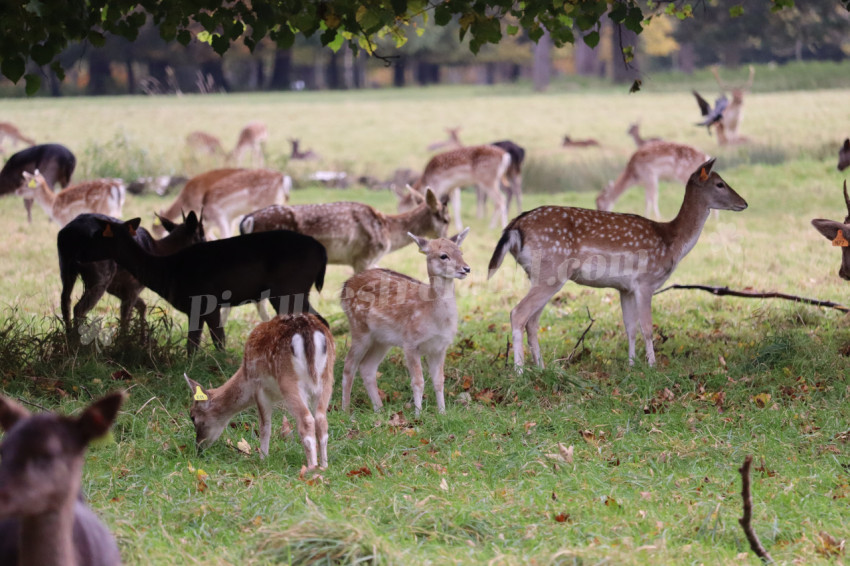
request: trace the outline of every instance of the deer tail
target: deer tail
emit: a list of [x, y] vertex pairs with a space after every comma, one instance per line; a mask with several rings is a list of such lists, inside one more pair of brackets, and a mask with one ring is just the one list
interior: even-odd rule
[[488, 270], [488, 279], [492, 277], [501, 264], [508, 251], [515, 257], [518, 255], [522, 247], [522, 232], [511, 224], [506, 227], [500, 239], [497, 244], [489, 263]]

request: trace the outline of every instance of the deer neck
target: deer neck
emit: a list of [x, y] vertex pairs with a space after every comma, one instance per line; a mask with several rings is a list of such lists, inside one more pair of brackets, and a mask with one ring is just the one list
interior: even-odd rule
[[668, 228], [667, 243], [672, 253], [679, 258], [684, 257], [695, 245], [710, 214], [710, 209], [702, 200], [696, 192], [686, 188], [685, 196], [681, 207], [676, 217], [667, 224]]
[[32, 193], [32, 198], [38, 203], [49, 217], [55, 220], [54, 212], [53, 208], [57, 197], [57, 195], [47, 187], [45, 180], [40, 180]]
[[390, 252], [395, 251], [412, 243], [413, 241], [408, 234], [408, 232], [418, 235], [423, 235], [429, 231], [431, 211], [426, 204], [422, 204], [409, 211], [393, 215], [385, 215], [384, 217], [390, 241]]
[[73, 539], [75, 495], [66, 500], [59, 509], [35, 516], [21, 518], [19, 556], [19, 566], [78, 566]]
[[219, 387], [208, 391], [211, 405], [217, 409], [218, 417], [228, 419], [249, 407], [254, 401], [255, 389], [246, 377], [245, 364], [258, 363], [252, 360], [243, 360], [243, 364], [231, 378]]
[[169, 256], [155, 256], [146, 251], [130, 236], [125, 237], [121, 236], [118, 241], [118, 253], [114, 260], [133, 275], [140, 282], [164, 298], [169, 297], [170, 265]]

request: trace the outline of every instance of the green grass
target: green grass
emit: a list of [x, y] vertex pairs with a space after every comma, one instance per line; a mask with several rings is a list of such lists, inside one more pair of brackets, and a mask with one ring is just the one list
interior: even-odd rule
[[[354, 383], [352, 415], [342, 414], [335, 392], [330, 417], [330, 468], [318, 479], [298, 476], [305, 457], [298, 440], [273, 437], [269, 459], [241, 455], [228, 445], [243, 438], [258, 446], [256, 413], [238, 415], [219, 442], [199, 457], [194, 450], [183, 371], [203, 383], [220, 384], [237, 368], [245, 338], [258, 319], [253, 308], [238, 309], [228, 324], [228, 350], [216, 354], [208, 343], [191, 362], [183, 356], [185, 318], [146, 290], [156, 342], [96, 343], [77, 349], [67, 345], [58, 319], [57, 230], [37, 208], [30, 226], [17, 199], [0, 199], [0, 214], [7, 224], [0, 264], [0, 383], [5, 393], [51, 409], [75, 412], [92, 398], [121, 386], [131, 392], [110, 439], [91, 448], [83, 483], [89, 501], [117, 536], [127, 564], [352, 564], [756, 564], [737, 522], [741, 512], [739, 465], [753, 453], [754, 524], [761, 540], [779, 563], [832, 563], [818, 537], [821, 531], [846, 540], [850, 476], [848, 359], [841, 353], [850, 341], [850, 323], [842, 313], [778, 301], [719, 298], [696, 291], [671, 291], [654, 298], [658, 368], [628, 367], [617, 293], [568, 284], [544, 312], [540, 339], [548, 369], [515, 374], [505, 356], [510, 313], [528, 284], [510, 257], [490, 282], [484, 272], [498, 234], [472, 215], [473, 195], [465, 195], [465, 222], [473, 228], [463, 248], [474, 275], [457, 285], [461, 326], [446, 363], [447, 414], [437, 416], [428, 384], [422, 418], [413, 419], [409, 380], [400, 352], [392, 351], [380, 368], [387, 409], [374, 415], [360, 381]], [[755, 141], [751, 146], [721, 151], [695, 122], [696, 106], [687, 91], [630, 95], [608, 91], [541, 94], [444, 87], [417, 91], [148, 98], [0, 101], [0, 115], [39, 139], [65, 142], [78, 154], [80, 172], [134, 173], [143, 166], [180, 172], [183, 136], [202, 128], [232, 139], [247, 120], [261, 117], [270, 126], [269, 159], [283, 166], [287, 137], [299, 137], [326, 158], [312, 167], [335, 167], [384, 175], [401, 166], [423, 167], [427, 143], [443, 137], [442, 127], [462, 124], [465, 142], [511, 138], [528, 148], [532, 190], [525, 208], [551, 203], [591, 207], [599, 184], [622, 167], [633, 147], [624, 130], [639, 117], [645, 133], [691, 143], [719, 156], [717, 170], [750, 203], [748, 210], [709, 219], [700, 241], [668, 281], [768, 289], [848, 303], [848, 286], [836, 276], [840, 253], [810, 227], [810, 218], [844, 216], [835, 152], [850, 123], [846, 94], [838, 91], [757, 92], [747, 99], [744, 133]], [[331, 322], [338, 346], [337, 385], [349, 339], [337, 295], [350, 269], [332, 266], [316, 306]], [[395, 198], [387, 192], [309, 188], [294, 192], [292, 203], [358, 199], [391, 213]], [[422, 278], [425, 264], [411, 246], [387, 257], [382, 265]], [[128, 197], [125, 216], [141, 215], [147, 225], [166, 199]], [[660, 189], [662, 214], [669, 219], [681, 203], [681, 188], [667, 182]], [[562, 134], [600, 139], [604, 148], [577, 151], [558, 148]], [[643, 212], [643, 192], [633, 188], [616, 205], [618, 211]], [[93, 312], [108, 330], [117, 324], [117, 303], [109, 299]], [[587, 309], [595, 319], [577, 361], [564, 363], [588, 322]], [[557, 457], [558, 443], [575, 448], [571, 464]]]

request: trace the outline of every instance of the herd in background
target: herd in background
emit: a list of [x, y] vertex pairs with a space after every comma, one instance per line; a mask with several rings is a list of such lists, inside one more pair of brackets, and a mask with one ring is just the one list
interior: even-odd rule
[[[224, 317], [231, 306], [270, 300], [278, 316], [263, 318], [246, 339], [241, 367], [221, 387], [209, 388], [185, 376], [192, 398], [191, 415], [199, 451], [217, 440], [233, 415], [256, 404], [260, 423], [260, 456], [269, 455], [273, 407], [282, 404], [296, 421], [308, 469], [328, 467], [328, 409], [333, 389], [336, 349], [326, 321], [309, 306], [310, 288], [322, 289], [327, 264], [349, 265], [354, 272], [341, 289], [341, 307], [348, 320], [351, 344], [344, 360], [341, 409], [350, 410], [352, 385], [358, 372], [375, 411], [383, 406], [377, 386], [378, 367], [391, 347], [400, 346], [410, 375], [415, 411], [419, 416], [424, 396], [424, 356], [439, 412], [445, 412], [443, 386], [445, 355], [457, 332], [458, 317], [454, 283], [472, 273], [460, 249], [469, 228], [447, 238], [450, 202], [457, 227], [461, 228], [460, 187], [475, 186], [480, 218], [489, 199], [496, 207], [490, 224], [504, 227], [487, 268], [491, 277], [509, 252], [528, 275], [532, 286], [510, 314], [514, 362], [519, 372], [524, 364], [526, 339], [534, 364], [544, 366], [537, 335], [542, 310], [567, 281], [619, 291], [630, 365], [634, 363], [637, 330], [644, 338], [647, 363], [654, 366], [651, 299], [699, 238], [711, 210], [744, 210], [748, 204], [713, 170], [714, 160], [696, 148], [656, 138], [642, 139], [637, 123], [627, 130], [637, 146], [620, 176], [597, 195], [597, 210], [547, 205], [522, 213], [521, 192], [524, 149], [510, 140], [475, 146], [462, 145], [458, 128], [447, 129], [450, 139], [427, 146], [437, 152], [410, 186], [395, 186], [400, 212], [389, 215], [357, 201], [292, 206], [290, 176], [264, 168], [262, 145], [268, 135], [264, 124], [253, 121], [244, 128], [234, 149], [226, 153], [217, 137], [194, 131], [185, 140], [196, 151], [223, 159], [228, 167], [207, 171], [188, 180], [172, 204], [158, 213], [153, 235], [140, 226], [140, 219], [121, 220], [126, 188], [121, 179], [99, 179], [69, 185], [77, 160], [59, 144], [34, 145], [12, 155], [0, 173], [0, 194], [13, 192], [31, 204], [35, 200], [61, 228], [57, 237], [61, 283], [61, 313], [71, 336], [105, 292], [120, 298], [120, 327], [126, 328], [134, 309], [144, 320], [145, 304], [139, 295], [145, 285], [189, 317], [187, 352], [196, 351], [205, 325], [216, 348], [225, 346]], [[0, 464], [0, 546], [0, 562], [28, 564], [120, 563], [115, 539], [79, 497], [83, 457], [88, 441], [108, 431], [124, 398], [115, 393], [91, 404], [78, 418], [31, 414], [15, 403], [0, 396], [0, 425], [5, 431]], [[746, 87], [731, 88], [731, 101], [723, 94], [712, 107], [695, 91], [704, 120], [721, 145], [748, 141], [739, 131], [744, 94], [752, 85], [753, 69]], [[413, 242], [426, 259], [427, 283], [376, 266], [381, 258]], [[844, 221], [812, 220], [815, 228], [843, 250], [841, 277], [850, 280], [850, 202], [845, 183], [844, 194], [848, 214]], [[672, 179], [686, 184], [682, 206], [673, 220], [659, 223], [658, 180]], [[646, 217], [610, 212], [619, 196], [635, 183], [645, 187]], [[0, 137], [32, 145], [13, 125], [0, 123]], [[839, 171], [850, 166], [850, 142], [847, 138], [839, 150]], [[292, 139], [292, 159], [319, 159]], [[71, 293], [77, 278], [83, 279], [84, 292], [71, 311]], [[594, 147], [597, 141], [566, 138], [565, 147]], [[21, 473], [46, 457], [42, 475]], [[507, 213], [513, 198], [521, 213], [508, 223]], [[245, 155], [250, 155], [254, 169], [238, 167]], [[231, 237], [238, 219], [239, 236]]]

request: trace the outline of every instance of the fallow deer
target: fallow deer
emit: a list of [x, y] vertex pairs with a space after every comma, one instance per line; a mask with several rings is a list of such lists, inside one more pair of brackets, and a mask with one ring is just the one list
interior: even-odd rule
[[630, 158], [626, 167], [617, 180], [609, 184], [598, 196], [596, 200], [597, 210], [610, 211], [616, 201], [627, 189], [636, 184], [643, 185], [645, 192], [646, 211], [645, 216], [649, 216], [652, 211], [656, 220], [660, 218], [660, 212], [658, 206], [658, 180], [662, 179], [679, 181], [683, 183], [687, 182], [692, 171], [710, 157], [692, 146], [670, 142], [659, 141], [639, 147]]
[[296, 420], [298, 433], [305, 451], [308, 468], [327, 467], [328, 425], [326, 415], [332, 392], [334, 379], [335, 347], [333, 336], [321, 320], [312, 314], [280, 315], [255, 327], [250, 334], [245, 344], [242, 364], [231, 378], [219, 388], [205, 389], [197, 382], [185, 376], [193, 398], [190, 414], [196, 433], [196, 445], [200, 451], [217, 440], [232, 417], [252, 405], [257, 404], [260, 424], [260, 455], [262, 459], [269, 454], [273, 407], [280, 402]]
[[850, 138], [847, 138], [839, 150], [839, 159], [837, 168], [840, 172], [847, 168], [850, 164]]
[[82, 182], [66, 188], [55, 194], [49, 187], [47, 181], [38, 169], [32, 174], [23, 171], [23, 183], [16, 191], [17, 195], [35, 200], [52, 220], [62, 227], [82, 213], [96, 213], [112, 216], [120, 216], [125, 199], [126, 187], [121, 179], [98, 179]]
[[[460, 189], [464, 186], [475, 186], [480, 190], [487, 193], [494, 202], [496, 209], [491, 225], [499, 218], [503, 227], [507, 222], [507, 212], [504, 198], [500, 188], [500, 182], [510, 166], [511, 160], [510, 154], [501, 148], [489, 145], [469, 146], [435, 155], [429, 161], [423, 173], [414, 185], [413, 189], [423, 194], [426, 187], [430, 187], [441, 201], [450, 194], [455, 223], [458, 228], [462, 227]], [[399, 211], [404, 212], [416, 206], [415, 199], [408, 193], [400, 194]]]
[[125, 396], [117, 392], [92, 403], [77, 418], [48, 413], [33, 416], [19, 404], [0, 396], [0, 424], [5, 432], [0, 452], [0, 564], [26, 566], [118, 566], [122, 561], [113, 535], [81, 498], [82, 471], [87, 447], [91, 441], [106, 434], [114, 421]]
[[449, 137], [447, 140], [442, 140], [433, 142], [427, 146], [427, 151], [431, 152], [434, 151], [446, 151], [460, 148], [464, 146], [459, 137], [459, 132], [462, 127], [455, 127], [451, 128], [444, 128]]
[[596, 147], [601, 146], [597, 140], [591, 138], [585, 139], [573, 139], [568, 135], [564, 135], [562, 142], [562, 147], [581, 148], [592, 147]]
[[838, 275], [844, 280], [850, 280], [850, 198], [847, 191], [847, 183], [845, 179], [844, 184], [844, 198], [847, 209], [847, 214], [843, 223], [841, 222], [824, 219], [814, 219], [810, 222], [819, 232], [832, 242], [834, 246], [842, 248], [842, 260]]
[[663, 140], [659, 137], [643, 138], [640, 134], [639, 130], [640, 126], [639, 122], [634, 122], [636, 123], [632, 123], [627, 131], [627, 134], [632, 137], [637, 147], [641, 147], [646, 144], [652, 142], [661, 141]]
[[[525, 149], [514, 142], [509, 140], [501, 140], [490, 144], [500, 148], [508, 152], [511, 158], [511, 162], [503, 178], [500, 183], [503, 191], [506, 197], [506, 209], [510, 210], [511, 201], [515, 198], [516, 200], [518, 212], [522, 213], [522, 166], [525, 156]], [[478, 213], [478, 217], [483, 218], [487, 200], [487, 193], [477, 189]]]
[[102, 221], [97, 246], [111, 259], [130, 272], [135, 278], [189, 317], [187, 351], [191, 356], [198, 347], [204, 324], [208, 328], [216, 349], [224, 349], [225, 334], [221, 319], [221, 309], [270, 299], [277, 313], [312, 312], [308, 297], [313, 284], [321, 292], [328, 258], [324, 246], [311, 237], [283, 230], [253, 234], [207, 242], [201, 242], [170, 255], [158, 256], [145, 251], [134, 238], [141, 219], [136, 218], [123, 223]]
[[424, 237], [445, 237], [449, 221], [446, 204], [439, 201], [431, 190], [427, 189], [425, 198], [414, 192], [420, 204], [410, 211], [393, 215], [386, 215], [363, 203], [351, 202], [339, 202], [322, 204], [268, 207], [248, 215], [240, 222], [240, 232], [244, 234], [283, 229], [290, 230], [311, 236], [324, 245], [328, 253], [328, 264], [350, 265], [358, 273], [375, 266], [382, 257], [411, 243], [408, 233]]
[[319, 160], [320, 158], [319, 154], [310, 149], [303, 151], [300, 148], [300, 140], [296, 138], [287, 138], [291, 145], [290, 160]]
[[212, 156], [224, 156], [225, 152], [219, 138], [211, 134], [201, 131], [192, 131], [186, 137], [186, 144], [196, 154]]
[[240, 132], [237, 142], [234, 148], [227, 156], [227, 162], [241, 165], [243, 155], [248, 150], [252, 158], [253, 165], [257, 167], [264, 167], [264, 162], [263, 147], [268, 138], [268, 132], [265, 124], [257, 121], [247, 123]]
[[[292, 184], [291, 178], [283, 173], [267, 169], [216, 169], [196, 176], [189, 180], [169, 208], [159, 215], [174, 221], [183, 213], [191, 210], [202, 211], [209, 228], [216, 226], [220, 238], [229, 238], [232, 234], [232, 223], [239, 216], [273, 204], [285, 204], [288, 200]], [[155, 228], [155, 233], [162, 234], [161, 228]]]
[[9, 140], [12, 147], [16, 147], [20, 143], [22, 143], [31, 146], [35, 145], [35, 140], [24, 135], [20, 131], [15, 125], [9, 122], [0, 122], [0, 153], [3, 153], [2, 144], [5, 140]]
[[441, 413], [445, 412], [444, 390], [444, 365], [446, 353], [456, 334], [458, 318], [454, 287], [454, 279], [464, 279], [470, 272], [459, 247], [468, 232], [468, 227], [454, 237], [429, 240], [410, 234], [426, 258], [429, 280], [427, 284], [387, 269], [370, 269], [352, 277], [345, 282], [342, 292], [342, 308], [348, 319], [351, 333], [351, 346], [344, 363], [343, 378], [342, 409], [349, 410], [352, 383], [359, 370], [374, 410], [379, 411], [382, 405], [377, 385], [377, 368], [391, 347], [398, 346], [402, 348], [411, 381], [416, 416], [420, 414], [424, 389], [424, 380], [420, 356], [425, 356], [436, 397], [437, 409]]
[[543, 206], [517, 217], [506, 227], [489, 263], [489, 276], [493, 275], [509, 251], [531, 279], [531, 289], [511, 312], [511, 322], [514, 358], [517, 369], [524, 364], [523, 334], [526, 334], [533, 361], [542, 368], [543, 362], [537, 335], [540, 317], [547, 303], [569, 280], [591, 287], [617, 289], [620, 293], [622, 313], [628, 341], [628, 363], [633, 365], [635, 354], [635, 332], [639, 324], [644, 339], [648, 365], [656, 364], [652, 340], [652, 295], [670, 276], [680, 261], [695, 245], [711, 209], [742, 211], [748, 204], [712, 169], [714, 158], [701, 165], [688, 180], [679, 214], [671, 222], [659, 223], [639, 216], [560, 206]]
[[[0, 171], [0, 195], [11, 193], [18, 189], [22, 181], [24, 171], [32, 173], [37, 169], [41, 172], [51, 190], [58, 183], [63, 188], [68, 187], [76, 165], [76, 159], [72, 152], [64, 146], [59, 144], [41, 144], [19, 151], [11, 156]], [[32, 199], [24, 199], [28, 222], [31, 222]]]

